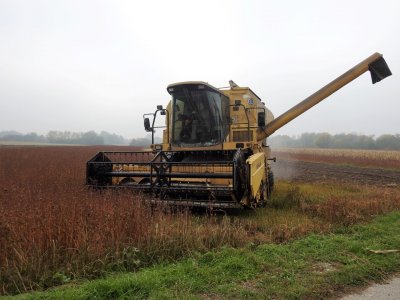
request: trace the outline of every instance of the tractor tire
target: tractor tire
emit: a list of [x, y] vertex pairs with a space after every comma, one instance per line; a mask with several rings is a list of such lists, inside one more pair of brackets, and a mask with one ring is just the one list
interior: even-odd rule
[[268, 178], [267, 187], [267, 199], [270, 199], [271, 197], [271, 193], [273, 192], [274, 186], [274, 175], [272, 171], [270, 170], [269, 170], [267, 178]]

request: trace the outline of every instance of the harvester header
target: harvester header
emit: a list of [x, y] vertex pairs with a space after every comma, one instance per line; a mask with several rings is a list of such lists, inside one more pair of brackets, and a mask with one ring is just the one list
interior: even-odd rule
[[[156, 112], [143, 115], [145, 130], [152, 133], [151, 151], [131, 152], [100, 152], [87, 163], [87, 185], [97, 188], [111, 187], [116, 188], [124, 187], [150, 192], [152, 201], [162, 201], [176, 205], [183, 205], [227, 208], [245, 206], [252, 207], [264, 205], [273, 190], [273, 175], [270, 169], [270, 149], [267, 145], [267, 137], [286, 124], [353, 80], [369, 70], [371, 74], [373, 84], [392, 74], [381, 54], [375, 53], [352, 68], [280, 116], [276, 119], [261, 99], [249, 87], [241, 87], [230, 80], [230, 87], [218, 89], [205, 82], [197, 81], [182, 82], [169, 85], [166, 89], [172, 98], [166, 107], [158, 104]], [[154, 144], [154, 131], [160, 127], [163, 131], [163, 141], [159, 144]], [[165, 126], [155, 126], [155, 120], [161, 116], [165, 116]]]

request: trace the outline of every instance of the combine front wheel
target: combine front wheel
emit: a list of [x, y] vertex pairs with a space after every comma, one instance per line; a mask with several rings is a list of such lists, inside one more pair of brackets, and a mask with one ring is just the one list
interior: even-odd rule
[[268, 181], [266, 186], [267, 188], [266, 193], [267, 199], [269, 199], [271, 198], [271, 194], [273, 190], [274, 186], [274, 176], [273, 172], [269, 170], [268, 173]]

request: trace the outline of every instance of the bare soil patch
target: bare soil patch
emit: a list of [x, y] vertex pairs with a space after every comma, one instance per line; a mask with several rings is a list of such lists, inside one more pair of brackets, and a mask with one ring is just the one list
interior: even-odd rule
[[272, 164], [272, 169], [277, 179], [290, 180], [300, 182], [332, 182], [349, 183], [371, 185], [383, 187], [396, 187], [400, 186], [400, 170], [392, 170], [368, 167], [360, 167], [337, 164], [333, 164], [314, 162], [279, 159], [277, 162]]

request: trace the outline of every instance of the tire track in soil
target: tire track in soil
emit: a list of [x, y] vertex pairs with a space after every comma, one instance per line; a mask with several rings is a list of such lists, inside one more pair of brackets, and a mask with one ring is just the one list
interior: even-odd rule
[[391, 170], [375, 168], [351, 166], [343, 165], [301, 161], [280, 159], [271, 164], [275, 177], [274, 178], [302, 182], [324, 182], [331, 181], [351, 183], [392, 187], [400, 186], [400, 170]]

